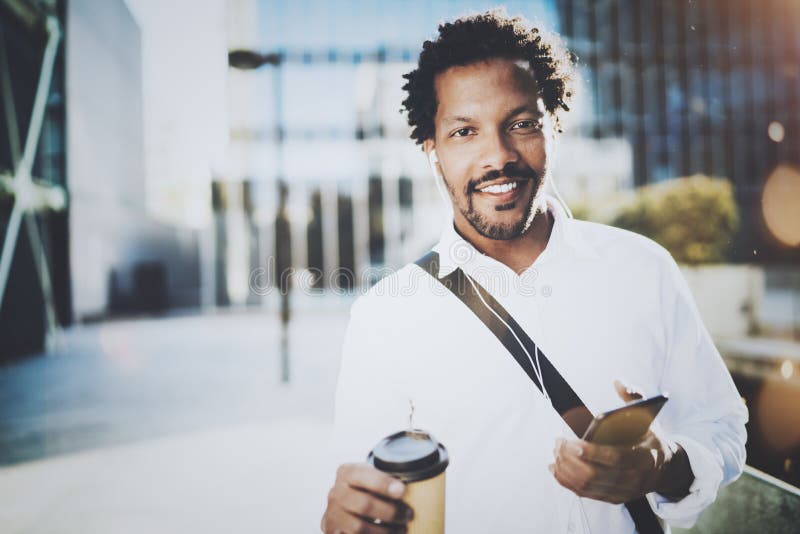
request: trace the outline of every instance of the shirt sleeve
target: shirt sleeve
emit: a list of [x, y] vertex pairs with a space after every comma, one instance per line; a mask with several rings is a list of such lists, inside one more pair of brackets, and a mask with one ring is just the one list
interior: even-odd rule
[[384, 437], [405, 427], [407, 423], [408, 401], [404, 396], [400, 374], [401, 364], [401, 350], [388, 306], [377, 303], [367, 295], [357, 299], [351, 309], [351, 314], [344, 340], [336, 393], [334, 425], [335, 458], [338, 463], [362, 462], [375, 444]]
[[702, 321], [688, 286], [677, 265], [670, 256], [662, 285], [662, 297], [667, 353], [660, 389], [671, 397], [659, 419], [666, 439], [681, 445], [686, 452], [695, 478], [688, 495], [679, 501], [673, 503], [657, 493], [648, 494], [648, 499], [656, 514], [672, 526], [688, 529], [696, 522], [702, 511], [714, 501], [719, 489], [739, 477], [745, 462], [746, 423], [748, 418], [748, 412], [723, 361]]

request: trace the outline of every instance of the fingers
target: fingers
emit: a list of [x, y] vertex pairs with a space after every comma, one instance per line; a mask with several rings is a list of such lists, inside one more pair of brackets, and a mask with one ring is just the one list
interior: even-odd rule
[[565, 440], [561, 439], [556, 442], [554, 453], [557, 460], [550, 467], [551, 472], [559, 483], [577, 495], [616, 504], [628, 501], [649, 492], [649, 474], [653, 470], [644, 464], [647, 451], [641, 448], [633, 448], [600, 446], [580, 440]]
[[388, 499], [400, 499], [405, 492], [405, 485], [399, 480], [384, 473], [365, 463], [358, 463], [356, 464], [345, 464], [339, 467], [337, 474], [337, 480], [342, 480], [352, 487], [366, 490]]
[[579, 451], [578, 455], [586, 461], [595, 463], [610, 467], [619, 466], [623, 461], [624, 454], [622, 449], [618, 447], [606, 446], [595, 444], [581, 440], [572, 443], [571, 449]]
[[618, 469], [646, 469], [654, 465], [653, 452], [654, 447], [649, 444], [648, 437], [639, 444], [629, 447], [601, 445], [581, 440], [558, 440], [563, 442], [563, 453], [575, 455], [584, 461], [601, 466]]
[[565, 459], [549, 466], [551, 472], [559, 484], [568, 489], [579, 496], [616, 504], [626, 502], [636, 495], [638, 486], [630, 480], [624, 482], [616, 480], [616, 473], [601, 473], [590, 466], [571, 459]]
[[614, 385], [618, 395], [627, 403], [632, 401], [637, 400], [644, 398], [643, 392], [637, 388], [626, 384], [619, 380], [615, 380]]
[[405, 484], [365, 463], [343, 465], [338, 469], [336, 480], [328, 495], [328, 505], [321, 522], [321, 530], [326, 533], [374, 533], [405, 532], [405, 523], [413, 517], [413, 511], [399, 499], [405, 493]]
[[556, 443], [556, 449], [554, 453], [557, 457], [559, 454], [570, 455], [580, 458], [584, 461], [609, 467], [617, 467], [627, 463], [630, 450], [626, 448], [600, 445], [582, 440], [568, 440], [559, 439]]
[[591, 485], [584, 487], [569, 478], [566, 474], [562, 472], [553, 464], [550, 464], [549, 469], [558, 483], [578, 496], [611, 503], [616, 504], [627, 502], [628, 498], [616, 488]]
[[582, 446], [585, 442], [558, 440], [556, 448], [556, 467], [561, 473], [564, 479], [570, 481], [573, 488], [583, 491], [593, 487], [614, 487], [618, 481], [620, 470], [617, 465], [607, 465], [595, 463], [589, 460], [586, 455], [586, 450]]
[[554, 451], [556, 461], [551, 470], [559, 483], [576, 493], [581, 493], [586, 489], [595, 475], [594, 469], [586, 463], [580, 460], [578, 456], [574, 451], [569, 450], [571, 443], [559, 440]]
[[322, 532], [326, 534], [374, 534], [405, 533], [407, 528], [403, 525], [387, 524], [375, 524], [369, 519], [353, 515], [341, 509], [335, 510], [328, 510], [322, 520], [321, 527]]
[[354, 515], [370, 519], [377, 519], [384, 523], [396, 523], [401, 524], [411, 519], [413, 513], [410, 508], [401, 502], [395, 501], [388, 501], [378, 497], [368, 492], [350, 489], [337, 494], [335, 486], [333, 497], [343, 509]]

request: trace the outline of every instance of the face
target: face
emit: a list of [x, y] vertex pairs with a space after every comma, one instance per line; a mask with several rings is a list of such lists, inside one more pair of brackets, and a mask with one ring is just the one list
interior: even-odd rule
[[439, 170], [444, 178], [453, 206], [456, 228], [467, 237], [477, 235], [494, 240], [509, 240], [520, 236], [529, 228], [536, 213], [537, 198], [546, 177], [547, 147], [546, 119], [541, 102], [537, 95], [535, 80], [527, 67], [510, 60], [494, 59], [465, 66], [453, 67], [438, 75], [434, 81], [438, 102], [435, 119], [435, 137], [426, 141], [424, 147], [428, 153], [435, 148], [439, 161]]

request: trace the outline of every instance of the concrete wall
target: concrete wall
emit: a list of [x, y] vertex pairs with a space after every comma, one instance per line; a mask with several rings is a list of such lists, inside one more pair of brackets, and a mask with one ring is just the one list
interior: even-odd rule
[[709, 332], [715, 339], [738, 339], [750, 336], [765, 336], [787, 340], [796, 339], [800, 328], [800, 276], [791, 267], [778, 265], [748, 265], [714, 264], [698, 266], [681, 266], [681, 270], [694, 296], [698, 309]]
[[694, 296], [698, 309], [709, 332], [715, 338], [741, 338], [759, 332], [759, 311], [762, 305], [765, 288], [764, 270], [761, 266], [720, 264], [695, 267], [682, 265], [681, 269]]
[[197, 304], [199, 285], [197, 239], [193, 231], [157, 224], [147, 216], [145, 205], [145, 182], [141, 46], [141, 32], [123, 0], [94, 1], [90, 0], [73, 0], [68, 3], [66, 44], [67, 148], [67, 170], [70, 200], [70, 220], [73, 309], [77, 318], [102, 315], [110, 310], [112, 303], [135, 308], [137, 299], [144, 295], [135, 291], [133, 272], [145, 262], [163, 265], [166, 293], [161, 299], [164, 306], [183, 306]]

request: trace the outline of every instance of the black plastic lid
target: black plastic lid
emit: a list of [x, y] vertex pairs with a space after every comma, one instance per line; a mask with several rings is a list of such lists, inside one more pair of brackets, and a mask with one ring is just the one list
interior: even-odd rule
[[445, 470], [449, 462], [449, 458], [445, 447], [439, 443], [428, 433], [422, 430], [414, 429], [397, 432], [380, 441], [368, 455], [367, 461], [376, 468], [406, 482], [418, 481], [434, 477]]

